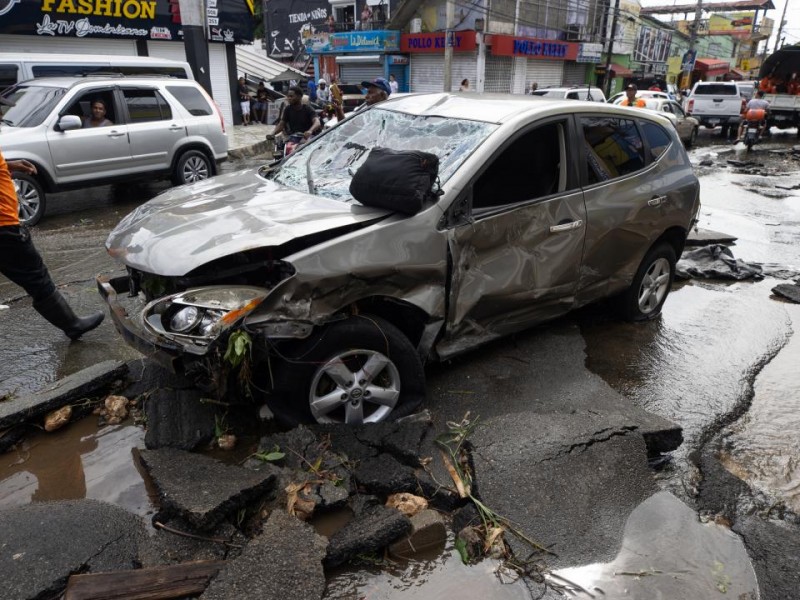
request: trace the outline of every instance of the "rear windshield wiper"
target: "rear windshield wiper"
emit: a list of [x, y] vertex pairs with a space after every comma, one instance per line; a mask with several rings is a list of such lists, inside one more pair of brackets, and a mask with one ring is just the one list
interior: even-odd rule
[[11, 121], [7, 119], [0, 119], [0, 122], [7, 125], [12, 126], [14, 126], [14, 123]]

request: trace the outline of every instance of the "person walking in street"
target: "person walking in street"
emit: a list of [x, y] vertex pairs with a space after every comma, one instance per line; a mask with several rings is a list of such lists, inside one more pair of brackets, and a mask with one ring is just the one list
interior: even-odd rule
[[639, 89], [633, 84], [629, 84], [625, 90], [626, 98], [621, 101], [620, 106], [643, 108], [647, 107], [645, 101], [641, 98], [637, 98], [636, 95]]
[[238, 91], [242, 116], [242, 125], [246, 126], [250, 124], [250, 94], [244, 77], [240, 77], [238, 81]]
[[317, 86], [317, 96], [320, 103], [325, 104], [331, 102], [331, 90], [328, 88], [326, 80], [322, 78], [319, 78]]
[[11, 170], [30, 175], [35, 175], [37, 171], [35, 165], [25, 160], [15, 160], [6, 162], [0, 150], [0, 273], [25, 290], [33, 299], [33, 308], [49, 322], [63, 331], [70, 339], [74, 340], [100, 325], [104, 318], [103, 312], [96, 312], [84, 317], [78, 317], [55, 286], [47, 269], [31, 240], [30, 233], [24, 225], [20, 224], [18, 200], [11, 175]]
[[460, 86], [459, 91], [463, 92], [467, 92], [470, 91], [469, 82], [469, 80], [465, 78], [466, 79], [463, 79]]
[[343, 94], [337, 80], [336, 76], [331, 76], [330, 95], [330, 101], [334, 102], [335, 104], [342, 105], [343, 99]]
[[261, 81], [256, 91], [256, 98], [253, 107], [255, 114], [254, 120], [257, 123], [267, 124], [267, 117], [269, 102], [268, 92], [264, 81]]
[[389, 77], [389, 84], [391, 89], [391, 93], [394, 94], [398, 93], [399, 87], [399, 83], [398, 83], [394, 74], [390, 74]]

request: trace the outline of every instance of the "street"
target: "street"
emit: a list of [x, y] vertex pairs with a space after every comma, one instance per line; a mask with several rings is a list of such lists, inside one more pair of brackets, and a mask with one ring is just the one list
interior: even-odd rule
[[[800, 421], [800, 340], [800, 307], [770, 294], [775, 284], [797, 280], [800, 267], [800, 155], [792, 153], [797, 131], [779, 132], [749, 153], [703, 128], [690, 155], [701, 183], [701, 227], [735, 236], [734, 256], [748, 263], [760, 263], [768, 274], [762, 281], [677, 280], [659, 318], [639, 325], [620, 322], [602, 303], [427, 369], [428, 405], [436, 422], [458, 421], [468, 412], [482, 422], [521, 415], [517, 421], [535, 423], [527, 435], [536, 439], [536, 415], [565, 416], [591, 406], [593, 398], [603, 410], [623, 411], [636, 421], [645, 411], [681, 425], [684, 442], [657, 470], [657, 483], [691, 509], [687, 520], [724, 518], [744, 541], [757, 579], [762, 600], [797, 598], [797, 558], [800, 545], [800, 444], [796, 434]], [[144, 444], [140, 428], [129, 423], [99, 431], [90, 417], [57, 433], [37, 437], [23, 453], [7, 453], [0, 464], [0, 509], [36, 501], [87, 497], [114, 503], [139, 516], [151, 515], [154, 508], [129, 451]], [[131, 186], [106, 186], [51, 196], [47, 217], [34, 231], [34, 241], [64, 295], [81, 311], [101, 307], [93, 277], [118, 268], [102, 247], [109, 230], [131, 209], [169, 187], [165, 181]], [[137, 353], [122, 342], [109, 320], [74, 344], [38, 316], [21, 290], [0, 276], [0, 398], [26, 395], [102, 359], [137, 359]], [[411, 577], [429, 581], [424, 597], [525, 597], [462, 579], [464, 588], [452, 588], [446, 575], [455, 563], [434, 557], [422, 571], [409, 568], [391, 576], [349, 571], [332, 579], [328, 597], [344, 598], [355, 580], [377, 591], [375, 597], [396, 597], [388, 590]], [[261, 164], [257, 158], [226, 163], [223, 173]], [[680, 589], [659, 588], [663, 598], [679, 600]], [[516, 444], [526, 435], [510, 427], [508, 445]], [[617, 589], [594, 573], [611, 599]], [[570, 579], [585, 581], [586, 574], [571, 569]], [[581, 499], [564, 498], [564, 510]], [[770, 535], [779, 529], [785, 538]]]

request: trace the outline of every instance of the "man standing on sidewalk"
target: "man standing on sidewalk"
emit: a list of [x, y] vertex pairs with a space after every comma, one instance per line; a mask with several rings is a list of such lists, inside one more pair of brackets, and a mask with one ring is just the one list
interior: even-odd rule
[[18, 202], [11, 174], [12, 170], [31, 175], [36, 175], [36, 167], [25, 159], [6, 162], [0, 150], [0, 272], [14, 283], [22, 287], [32, 297], [34, 309], [48, 321], [63, 331], [72, 340], [97, 327], [104, 319], [104, 313], [97, 312], [85, 317], [77, 317], [55, 286], [46, 267], [31, 240], [30, 233], [25, 226], [20, 224]]

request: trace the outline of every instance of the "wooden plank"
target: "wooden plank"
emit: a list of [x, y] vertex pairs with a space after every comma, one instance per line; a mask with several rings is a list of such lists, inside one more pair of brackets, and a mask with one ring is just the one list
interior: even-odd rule
[[64, 600], [166, 600], [199, 594], [203, 592], [211, 579], [226, 562], [217, 559], [214, 561], [197, 561], [142, 569], [91, 574], [70, 575], [65, 593]]

